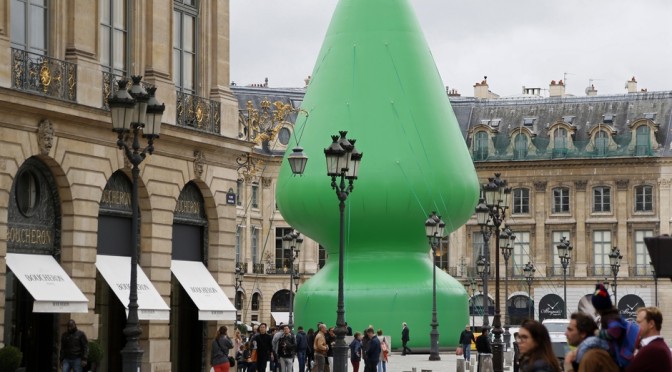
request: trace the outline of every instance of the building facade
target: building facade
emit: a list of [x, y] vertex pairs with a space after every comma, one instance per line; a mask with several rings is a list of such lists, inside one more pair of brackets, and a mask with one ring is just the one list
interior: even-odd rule
[[[155, 87], [157, 99], [165, 104], [162, 129], [153, 153], [141, 163], [139, 179], [139, 258], [138, 283], [143, 371], [209, 370], [209, 345], [218, 324], [234, 325], [235, 308], [221, 305], [235, 298], [236, 227], [239, 223], [234, 194], [239, 177], [236, 159], [253, 151], [254, 143], [238, 137], [238, 106], [229, 86], [229, 1], [177, 0], [170, 2], [142, 2], [123, 0], [75, 1], [12, 0], [0, 3], [0, 259], [0, 333], [4, 345], [16, 345], [23, 353], [23, 365], [30, 371], [57, 371], [60, 335], [69, 319], [74, 319], [91, 340], [99, 340], [105, 356], [98, 371], [119, 371], [128, 298], [132, 223], [130, 165], [113, 134], [107, 98], [117, 90], [116, 80], [140, 74], [146, 87]], [[219, 305], [209, 308], [202, 296], [205, 292], [217, 298]], [[142, 148], [148, 142], [140, 137]]]

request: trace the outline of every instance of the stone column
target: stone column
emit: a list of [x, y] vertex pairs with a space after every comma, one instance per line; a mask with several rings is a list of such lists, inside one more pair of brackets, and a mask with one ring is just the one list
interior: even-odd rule
[[590, 208], [589, 199], [586, 194], [587, 182], [586, 180], [579, 180], [574, 181], [575, 189], [575, 202], [573, 206], [576, 220], [576, 226], [575, 243], [574, 248], [576, 251], [574, 267], [575, 269], [575, 277], [586, 277], [587, 273], [587, 265], [591, 249], [589, 249], [589, 244], [590, 240], [587, 235], [586, 226], [586, 210]]

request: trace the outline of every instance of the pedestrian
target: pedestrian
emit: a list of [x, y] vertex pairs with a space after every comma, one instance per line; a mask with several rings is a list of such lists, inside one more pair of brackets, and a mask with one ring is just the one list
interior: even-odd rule
[[350, 350], [350, 358], [353, 369], [353, 372], [359, 372], [359, 368], [360, 362], [362, 358], [362, 344], [361, 340], [362, 336], [360, 332], [356, 332], [352, 341], [349, 346]]
[[68, 320], [67, 331], [62, 334], [61, 341], [60, 359], [63, 372], [70, 372], [71, 370], [75, 372], [82, 372], [84, 367], [87, 363], [88, 349], [88, 341], [85, 333], [77, 329], [75, 320]]
[[327, 355], [327, 360], [325, 370], [327, 371], [333, 371], [333, 357], [334, 349], [336, 338], [335, 331], [334, 327], [330, 327], [327, 334], [325, 336], [328, 348]]
[[271, 372], [277, 372], [279, 368], [278, 344], [280, 339], [283, 335], [284, 332], [282, 331], [284, 326], [282, 322], [278, 326], [278, 328], [272, 328], [270, 332], [272, 336], [272, 356], [270, 364], [270, 368]]
[[410, 348], [409, 349], [407, 345], [410, 340], [409, 334], [410, 332], [406, 322], [402, 322], [402, 338], [401, 336], [402, 343], [402, 356], [412, 352]]
[[315, 335], [314, 342], [314, 351], [315, 367], [314, 372], [325, 372], [325, 363], [327, 355], [328, 347], [326, 341], [325, 334], [327, 330], [325, 324], [318, 324], [318, 331]]
[[478, 371], [480, 372], [482, 368], [483, 362], [482, 364], [484, 354], [491, 354], [492, 350], [487, 328], [483, 328], [481, 335], [478, 336], [475, 341], [476, 345], [476, 349], [478, 354]]
[[306, 362], [307, 370], [312, 371], [314, 367], [314, 350], [315, 332], [313, 328], [310, 328], [307, 333], [306, 338], [307, 343]]
[[672, 354], [668, 346], [660, 335], [663, 319], [661, 311], [656, 307], [644, 307], [637, 310], [636, 320], [640, 328], [641, 347], [631, 362], [626, 369], [626, 372], [672, 371]]
[[353, 331], [351, 327], [349, 326], [347, 322], [344, 323], [344, 324], [346, 328], [346, 336], [353, 336]]
[[247, 372], [248, 370], [248, 366], [249, 366], [251, 362], [250, 358], [251, 358], [250, 346], [251, 347], [249, 342], [245, 342], [242, 347], [240, 360], [236, 362], [238, 363], [237, 372]]
[[299, 372], [305, 372], [306, 361], [307, 351], [308, 349], [307, 336], [302, 326], [299, 326], [296, 336], [295, 335], [296, 341], [296, 355], [298, 360], [299, 368]]
[[369, 337], [365, 353], [365, 372], [377, 372], [377, 366], [379, 362], [381, 351], [381, 346], [380, 341], [376, 335], [373, 327], [369, 327], [366, 331], [366, 333]]
[[377, 336], [380, 341], [381, 350], [380, 357], [377, 368], [377, 372], [386, 372], [386, 368], [388, 360], [389, 349], [389, 345], [387, 343], [386, 339], [384, 338], [382, 329], [377, 330]]
[[618, 309], [612, 305], [609, 293], [604, 285], [600, 283], [596, 285], [596, 290], [593, 294], [591, 301], [595, 309], [600, 315], [600, 328], [599, 337], [608, 342], [610, 354], [620, 369], [625, 369], [632, 360], [634, 356], [639, 334], [639, 324], [629, 321], [622, 317]]
[[513, 371], [515, 372], [519, 372], [520, 362], [520, 358], [519, 337], [519, 333], [515, 331], [514, 335], [513, 350], [514, 350], [513, 361]]
[[279, 331], [277, 332], [282, 334], [279, 339], [277, 350], [277, 354], [279, 359], [280, 372], [293, 372], [293, 368], [294, 358], [296, 354], [296, 341], [294, 336], [287, 325], [284, 325], [281, 332]]
[[466, 325], [465, 330], [462, 331], [459, 338], [459, 343], [463, 349], [463, 356], [466, 361], [470, 363], [471, 349], [471, 344], [476, 342], [474, 335], [469, 325]]
[[242, 352], [244, 344], [241, 333], [237, 328], [234, 334], [233, 343], [234, 356], [237, 362], [241, 360], [242, 356]]
[[229, 350], [233, 348], [233, 344], [227, 335], [227, 326], [220, 326], [212, 343], [211, 350], [211, 364], [214, 369], [214, 372], [229, 372], [230, 368], [229, 359]]
[[564, 372], [570, 372], [577, 371], [584, 372], [595, 371], [614, 372], [618, 372], [619, 368], [609, 354], [609, 347], [608, 342], [599, 338], [594, 335], [598, 328], [592, 316], [586, 314], [581, 312], [572, 313], [565, 335], [569, 346], [574, 348], [565, 355], [564, 362]]
[[256, 344], [256, 351], [257, 356], [256, 367], [256, 371], [261, 372], [265, 372], [266, 370], [267, 364], [271, 357], [272, 347], [272, 336], [267, 333], [267, 323], [261, 323], [258, 328], [258, 332], [253, 338], [253, 340]]
[[553, 351], [548, 330], [538, 321], [527, 319], [521, 325], [519, 332], [519, 345], [521, 354], [520, 369], [521, 372], [560, 372], [561, 370], [557, 359]]

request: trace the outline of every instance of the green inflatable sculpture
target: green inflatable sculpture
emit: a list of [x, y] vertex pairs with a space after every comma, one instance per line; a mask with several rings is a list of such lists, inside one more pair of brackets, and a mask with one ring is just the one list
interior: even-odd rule
[[[304, 176], [293, 176], [287, 160], [283, 161], [277, 185], [277, 204], [286, 221], [294, 228], [324, 246], [329, 254], [327, 264], [300, 288], [295, 298], [295, 324], [314, 329], [318, 321], [335, 326], [337, 304], [339, 237], [339, 202], [327, 175], [324, 151], [332, 142], [330, 136], [346, 130], [363, 156], [358, 177], [346, 202], [345, 216], [344, 285], [345, 320], [357, 332], [371, 325], [392, 337], [394, 349], [400, 346], [402, 322], [407, 322], [411, 332], [409, 348], [428, 348], [432, 307], [432, 261], [424, 224], [429, 214], [435, 210], [446, 223], [445, 235], [462, 226], [472, 215], [478, 198], [479, 186], [474, 167], [429, 49], [408, 0], [341, 0], [337, 5], [302, 105], [307, 114], [300, 114], [296, 121], [294, 137], [309, 158]], [[441, 270], [437, 270], [437, 306], [441, 347], [456, 346], [459, 333], [469, 321], [467, 293], [459, 282]]]

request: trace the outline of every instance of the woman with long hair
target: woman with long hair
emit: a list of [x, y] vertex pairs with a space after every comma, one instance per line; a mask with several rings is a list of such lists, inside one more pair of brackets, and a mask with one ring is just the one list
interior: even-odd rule
[[548, 331], [540, 322], [528, 319], [522, 323], [518, 333], [519, 339], [519, 347], [521, 355], [520, 368], [520, 372], [561, 372], [559, 363], [552, 349], [552, 345]]
[[211, 364], [215, 372], [229, 372], [230, 368], [229, 359], [229, 351], [234, 345], [227, 335], [227, 326], [220, 326], [212, 343], [211, 352]]

